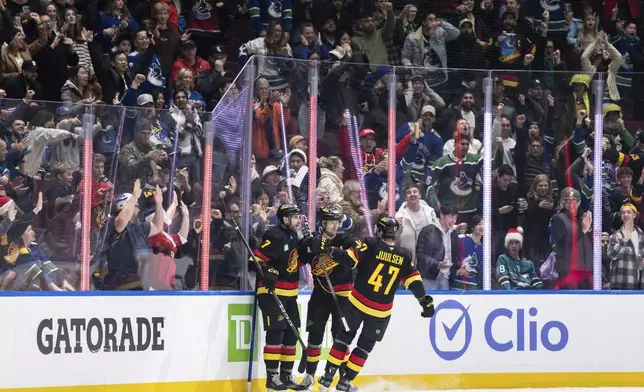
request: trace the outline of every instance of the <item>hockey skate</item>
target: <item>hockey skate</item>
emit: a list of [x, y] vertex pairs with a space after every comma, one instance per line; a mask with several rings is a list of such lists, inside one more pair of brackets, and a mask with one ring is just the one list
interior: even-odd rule
[[266, 384], [267, 392], [285, 391], [287, 390], [287, 386], [282, 381], [279, 374], [277, 373], [270, 373], [270, 371], [267, 375]]
[[347, 392], [358, 392], [358, 388], [352, 385], [350, 380], [346, 378], [342, 377], [339, 381], [336, 387], [337, 392], [338, 391]]
[[297, 382], [297, 381], [293, 375], [289, 373], [283, 373], [280, 377], [281, 382], [285, 385], [285, 389], [296, 391], [303, 391], [308, 390], [306, 386]]
[[313, 376], [309, 374], [305, 374], [301, 383], [301, 385], [306, 389], [302, 389], [307, 392], [311, 392], [313, 389], [315, 382], [314, 376]]
[[320, 392], [331, 392], [332, 390], [331, 385], [333, 381], [335, 370], [331, 371], [324, 372], [326, 373], [318, 379], [319, 388]]

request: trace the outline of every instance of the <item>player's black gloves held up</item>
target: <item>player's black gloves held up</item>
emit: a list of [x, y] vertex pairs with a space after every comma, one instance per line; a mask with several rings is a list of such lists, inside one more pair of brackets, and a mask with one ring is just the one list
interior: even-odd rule
[[279, 276], [279, 271], [273, 267], [267, 264], [263, 264], [263, 280], [262, 280], [264, 287], [270, 290], [274, 290]]
[[424, 297], [419, 299], [419, 303], [422, 307], [423, 309], [420, 315], [424, 318], [430, 318], [434, 315], [435, 311], [433, 300], [433, 298], [429, 295], [425, 295]]
[[315, 235], [302, 240], [304, 245], [306, 246], [311, 254], [319, 254], [324, 252], [325, 244], [326, 240], [319, 235]]

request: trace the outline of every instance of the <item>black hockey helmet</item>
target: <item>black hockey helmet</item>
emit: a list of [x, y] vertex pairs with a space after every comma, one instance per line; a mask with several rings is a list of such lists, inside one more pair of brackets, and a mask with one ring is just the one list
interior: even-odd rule
[[342, 218], [342, 213], [336, 209], [328, 207], [324, 207], [319, 210], [318, 218], [319, 217], [319, 222], [326, 221], [340, 221]]
[[399, 226], [398, 222], [394, 218], [388, 217], [384, 217], [379, 219], [376, 225], [377, 236], [382, 239], [395, 239]]
[[298, 206], [294, 204], [283, 204], [278, 207], [277, 212], [277, 217], [279, 222], [282, 223], [284, 218], [290, 218], [295, 215], [299, 215], [300, 214], [300, 210]]

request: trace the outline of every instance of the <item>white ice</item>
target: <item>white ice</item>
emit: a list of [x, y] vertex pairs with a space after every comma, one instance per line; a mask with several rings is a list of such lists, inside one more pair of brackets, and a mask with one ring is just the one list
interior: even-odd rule
[[[622, 388], [618, 387], [612, 387], [610, 388], [548, 388], [506, 389], [492, 389], [460, 390], [448, 390], [452, 392], [644, 392], [644, 388], [630, 388], [626, 387]], [[360, 392], [377, 392], [367, 387], [363, 388], [360, 388]], [[440, 390], [431, 390], [421, 391], [415, 390], [417, 391], [398, 391], [401, 392], [437, 392]]]

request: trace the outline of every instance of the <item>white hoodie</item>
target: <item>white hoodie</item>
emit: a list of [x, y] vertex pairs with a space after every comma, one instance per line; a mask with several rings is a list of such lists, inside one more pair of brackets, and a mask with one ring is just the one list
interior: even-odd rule
[[412, 214], [423, 214], [427, 225], [434, 223], [438, 223], [439, 221], [433, 208], [428, 205], [424, 200], [420, 200], [420, 210], [417, 212], [413, 212], [407, 209], [407, 202], [404, 202], [396, 214], [396, 219], [402, 218], [402, 225], [397, 235], [397, 244], [411, 251], [412, 255], [412, 259], [415, 264], [415, 253], [417, 240], [420, 233], [424, 226], [420, 227], [416, 227]]

